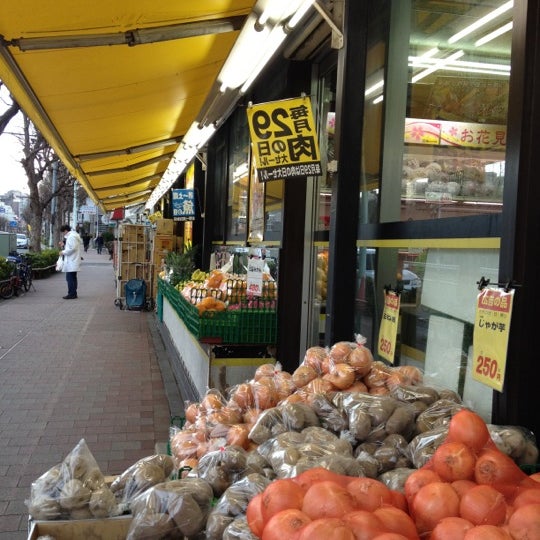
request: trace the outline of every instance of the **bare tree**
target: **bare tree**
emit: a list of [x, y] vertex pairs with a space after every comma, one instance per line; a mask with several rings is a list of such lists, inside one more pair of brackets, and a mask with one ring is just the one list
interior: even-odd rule
[[[4, 132], [7, 126], [11, 120], [15, 117], [17, 113], [21, 110], [19, 105], [11, 95], [9, 95], [9, 100], [7, 104], [7, 109], [0, 114], [0, 135]], [[0, 82], [0, 89], [3, 85], [2, 80]]]
[[[49, 208], [53, 198], [57, 196], [58, 210], [70, 205], [63, 203], [73, 200], [73, 187], [75, 179], [60, 161], [49, 144], [23, 112], [23, 132], [20, 136], [23, 152], [21, 163], [28, 179], [29, 195], [29, 204], [23, 216], [30, 227], [30, 249], [37, 252], [41, 251], [43, 218], [45, 211]], [[54, 186], [52, 181], [53, 173], [53, 164], [57, 168]], [[55, 214], [61, 218], [63, 214], [57, 211]]]

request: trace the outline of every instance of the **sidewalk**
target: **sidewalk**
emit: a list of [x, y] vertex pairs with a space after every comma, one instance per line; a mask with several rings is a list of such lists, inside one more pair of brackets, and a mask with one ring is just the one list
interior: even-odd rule
[[35, 288], [21, 296], [0, 302], [0, 540], [22, 540], [27, 538], [28, 513], [24, 501], [29, 497], [31, 482], [62, 460], [83, 437], [105, 475], [118, 474], [141, 458], [154, 453], [156, 444], [167, 441], [171, 415], [182, 414], [182, 402], [153, 313], [121, 310], [115, 306], [116, 288], [113, 270], [108, 254], [98, 255], [93, 248], [84, 257], [79, 277], [78, 300], [62, 300], [67, 291], [64, 273], [33, 282]]

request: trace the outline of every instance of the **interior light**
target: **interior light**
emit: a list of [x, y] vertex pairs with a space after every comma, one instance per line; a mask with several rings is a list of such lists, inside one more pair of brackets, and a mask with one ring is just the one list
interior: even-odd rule
[[[452, 71], [461, 71], [469, 73], [481, 73], [498, 75], [503, 76], [510, 74], [511, 67], [507, 64], [499, 64], [483, 62], [478, 62], [462, 60], [447, 61], [444, 66], [437, 68]], [[411, 57], [409, 59], [409, 66], [416, 68], [429, 68], [434, 66], [440, 60], [434, 59], [425, 59], [421, 61], [421, 57]]]
[[383, 101], [384, 97], [384, 95], [382, 94], [380, 95], [372, 101], [372, 104], [375, 105]]
[[416, 75], [412, 77], [411, 82], [415, 83], [430, 74], [438, 70], [443, 68], [446, 64], [450, 63], [464, 55], [464, 50], [459, 50], [454, 53], [446, 58], [440, 59], [432, 66], [422, 71]]
[[506, 24], [486, 35], [479, 39], [474, 43], [475, 47], [478, 47], [483, 45], [504, 34], [509, 31], [513, 28], [513, 21]]
[[502, 14], [513, 8], [514, 2], [511, 0], [502, 5], [498, 8], [490, 12], [473, 23], [455, 34], [448, 39], [448, 43], [455, 43], [488, 23], [496, 18]]
[[374, 93], [378, 90], [384, 86], [384, 81], [385, 80], [381, 79], [370, 87], [366, 89], [365, 94], [366, 97]]

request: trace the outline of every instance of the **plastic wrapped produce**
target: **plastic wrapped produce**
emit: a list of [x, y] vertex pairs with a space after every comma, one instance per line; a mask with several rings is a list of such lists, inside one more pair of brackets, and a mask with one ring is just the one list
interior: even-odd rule
[[111, 485], [111, 490], [122, 503], [128, 504], [131, 500], [150, 487], [163, 482], [168, 479], [172, 474], [174, 469], [174, 465], [172, 457], [164, 454], [156, 454], [139, 460], [116, 478]]
[[81, 439], [61, 463], [51, 468], [35, 481], [31, 487], [30, 497], [26, 502], [31, 518], [41, 520], [66, 519], [78, 519], [96, 517], [104, 517], [118, 515], [121, 511], [105, 484], [105, 479], [94, 457], [90, 451], [84, 439]]
[[259, 474], [249, 474], [231, 485], [223, 494], [212, 509], [208, 517], [206, 527], [206, 534], [205, 538], [208, 540], [220, 540], [225, 537], [225, 532], [228, 528], [230, 535], [234, 529], [233, 525], [239, 518], [243, 518], [250, 500], [256, 495], [263, 492], [270, 483], [269, 479]]
[[235, 446], [228, 446], [218, 450], [210, 452], [200, 458], [197, 468], [197, 475], [202, 479], [209, 483], [212, 488], [215, 497], [220, 497], [229, 486], [245, 475], [247, 467], [247, 453], [243, 448]]
[[203, 531], [212, 502], [213, 491], [209, 484], [197, 478], [173, 480], [156, 485], [148, 489], [133, 500], [132, 507], [133, 519], [128, 532], [127, 540], [146, 539], [153, 539], [194, 537]]

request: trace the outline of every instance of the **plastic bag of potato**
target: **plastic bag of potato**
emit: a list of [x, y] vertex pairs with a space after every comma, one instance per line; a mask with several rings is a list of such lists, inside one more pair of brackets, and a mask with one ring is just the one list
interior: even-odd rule
[[30, 497], [26, 502], [30, 517], [37, 520], [101, 518], [119, 515], [120, 511], [113, 493], [106, 484], [105, 479], [94, 457], [90, 451], [84, 439], [82, 439], [65, 458], [63, 462], [53, 467], [32, 483]]

